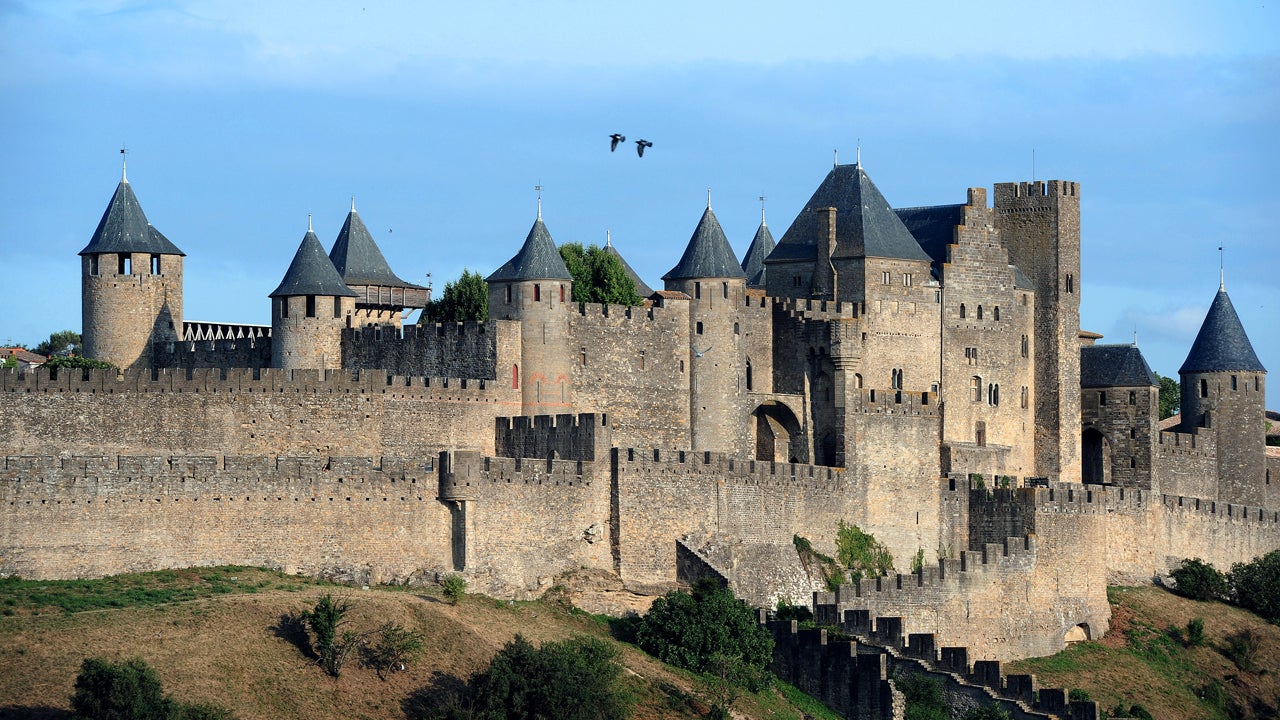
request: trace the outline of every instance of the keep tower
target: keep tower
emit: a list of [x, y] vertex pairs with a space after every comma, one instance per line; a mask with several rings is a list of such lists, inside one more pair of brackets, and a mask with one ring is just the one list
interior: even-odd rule
[[1009, 262], [1023, 271], [1034, 288], [1034, 319], [1035, 474], [1072, 482], [1081, 482], [1080, 326], [1080, 183], [1056, 180], [995, 184], [994, 225], [1009, 253]]
[[1218, 471], [1218, 500], [1257, 506], [1264, 505], [1265, 451], [1265, 369], [1259, 360], [1225, 289], [1221, 284], [1186, 359], [1180, 369], [1182, 431], [1198, 433], [1213, 432], [1216, 440]]
[[689, 386], [691, 449], [751, 453], [748, 416], [740, 326], [745, 300], [746, 277], [709, 202], [678, 264], [663, 276], [666, 290], [683, 292], [690, 297], [689, 323], [690, 351]]
[[152, 347], [154, 342], [173, 342], [181, 339], [183, 323], [183, 259], [185, 254], [149, 223], [123, 170], [122, 178], [89, 243], [80, 253], [82, 265], [82, 337], [86, 356], [109, 362], [121, 368], [150, 367], [152, 363]]
[[309, 227], [281, 283], [269, 296], [272, 301], [272, 367], [287, 369], [338, 369], [342, 367], [341, 338], [343, 329], [350, 326], [355, 309], [357, 294], [347, 286], [324, 250], [309, 223]]
[[[545, 224], [539, 207], [538, 215], [518, 253], [487, 278], [490, 320], [519, 320], [521, 341], [520, 364], [510, 368], [511, 382], [521, 390], [522, 413], [527, 415], [565, 413], [573, 404], [571, 366], [574, 361], [584, 357], [587, 349], [570, 347], [570, 319], [567, 311], [572, 303], [572, 278]], [[499, 368], [500, 377], [507, 368]]]

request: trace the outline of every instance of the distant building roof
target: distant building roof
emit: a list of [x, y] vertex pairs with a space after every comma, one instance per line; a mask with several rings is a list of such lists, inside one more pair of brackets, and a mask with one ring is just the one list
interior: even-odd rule
[[1225, 290], [1220, 288], [1215, 297], [1186, 359], [1179, 370], [1179, 374], [1228, 371], [1266, 372], [1257, 356]]
[[1168, 431], [1177, 430], [1181, 423], [1181, 414], [1179, 413], [1159, 421], [1158, 428], [1161, 431]]
[[641, 298], [645, 298], [653, 294], [653, 289], [644, 282], [612, 244], [611, 239], [606, 242], [604, 251], [616, 257], [620, 262], [624, 270], [635, 286], [637, 295]]
[[487, 282], [545, 279], [555, 279], [572, 280], [572, 276], [565, 265], [547, 228], [539, 214], [518, 253], [496, 271], [486, 278]]
[[0, 356], [7, 357], [13, 357], [19, 362], [32, 366], [36, 366], [41, 365], [47, 361], [47, 357], [30, 351], [24, 348], [12, 347], [14, 348], [0, 348]]
[[309, 295], [357, 297], [357, 294], [348, 287], [326, 254], [314, 232], [309, 229], [305, 235], [282, 281], [269, 297], [280, 297]]
[[742, 268], [747, 278], [747, 287], [765, 288], [765, 269], [764, 261], [777, 245], [762, 215], [762, 220], [742, 262]]
[[857, 164], [836, 166], [827, 176], [799, 214], [769, 257], [769, 261], [807, 260], [815, 259], [819, 234], [818, 211], [828, 207], [836, 207], [836, 250], [833, 257], [878, 257], [932, 261], [861, 167]]
[[1159, 382], [1147, 363], [1140, 350], [1134, 345], [1095, 345], [1081, 346], [1080, 367], [1081, 387], [1113, 387], [1158, 386]]
[[419, 286], [402, 280], [392, 271], [383, 254], [353, 207], [349, 213], [328, 257], [346, 284], [355, 286], [369, 285], [423, 289]]
[[181, 255], [186, 255], [149, 223], [127, 180], [121, 180], [89, 243], [79, 254], [86, 255], [105, 253], [139, 253]]
[[662, 280], [673, 280], [699, 278], [745, 278], [745, 274], [724, 233], [722, 228], [709, 204], [701, 217], [679, 262], [663, 276]]

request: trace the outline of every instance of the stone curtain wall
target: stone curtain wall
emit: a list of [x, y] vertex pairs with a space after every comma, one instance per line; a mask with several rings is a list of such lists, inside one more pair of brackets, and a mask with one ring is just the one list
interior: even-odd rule
[[438, 500], [433, 458], [334, 458], [142, 456], [84, 457], [6, 457], [0, 471], [0, 573], [30, 578], [69, 579], [169, 568], [226, 564], [269, 567], [360, 582], [400, 582], [449, 569], [449, 511]]
[[350, 369], [381, 369], [397, 375], [483, 379], [509, 382], [510, 365], [519, 361], [520, 353], [518, 324], [508, 321], [439, 323], [423, 326], [412, 325], [399, 329], [391, 327], [347, 329], [341, 333], [343, 367]]
[[269, 335], [264, 337], [231, 339], [161, 342], [152, 345], [152, 367], [161, 368], [270, 368], [272, 353], [272, 340]]
[[382, 371], [303, 371], [231, 369], [113, 371], [71, 369], [54, 374], [43, 370], [25, 374], [12, 370], [0, 371], [0, 393], [7, 411], [0, 416], [0, 453], [57, 454], [65, 452], [258, 454], [375, 455], [432, 455], [445, 448], [473, 448], [492, 453], [494, 417], [519, 413], [519, 396], [510, 386], [489, 381], [394, 376]]

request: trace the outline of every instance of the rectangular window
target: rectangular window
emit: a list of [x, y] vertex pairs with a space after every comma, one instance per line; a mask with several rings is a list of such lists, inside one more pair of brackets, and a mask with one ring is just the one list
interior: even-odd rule
[[965, 347], [965, 357], [969, 365], [976, 365], [978, 360], [978, 348], [974, 347]]
[[540, 285], [535, 284], [534, 289], [534, 302], [540, 302], [541, 298], [540, 297]]
[[280, 318], [289, 318], [289, 297], [282, 297], [279, 299], [280, 307]]
[[701, 282], [695, 282], [695, 299], [701, 299]]
[[696, 335], [703, 335], [703, 322], [696, 322]]
[[882, 274], [882, 284], [887, 285], [891, 283], [891, 273], [888, 271], [884, 271]]
[[723, 298], [728, 300], [729, 294], [728, 283], [724, 282], [722, 285]]
[[912, 286], [912, 274], [908, 273], [903, 274], [903, 284], [908, 287]]
[[306, 305], [305, 316], [311, 318], [316, 317], [316, 296], [312, 295], [306, 295]]
[[333, 318], [341, 318], [341, 298], [336, 296], [333, 299]]
[[512, 301], [512, 287], [508, 284], [505, 288], [505, 303], [509, 305]]
[[1105, 391], [1099, 391], [1099, 405], [1104, 407], [1107, 403], [1107, 396]]
[[99, 256], [95, 254], [90, 256], [90, 274], [94, 276], [99, 275]]
[[157, 254], [150, 255], [151, 274], [156, 275], [161, 274], [161, 256]]
[[118, 257], [118, 275], [131, 275], [131, 257], [127, 254], [120, 254]]

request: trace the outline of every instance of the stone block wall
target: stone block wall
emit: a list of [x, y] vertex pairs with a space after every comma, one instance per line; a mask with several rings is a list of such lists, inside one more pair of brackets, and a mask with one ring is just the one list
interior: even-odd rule
[[471, 322], [405, 326], [399, 329], [385, 326], [359, 328], [344, 330], [341, 335], [343, 367], [350, 369], [381, 369], [395, 375], [484, 379], [497, 382], [510, 381], [510, 365], [519, 361], [519, 333], [515, 322], [494, 320], [485, 323]]

